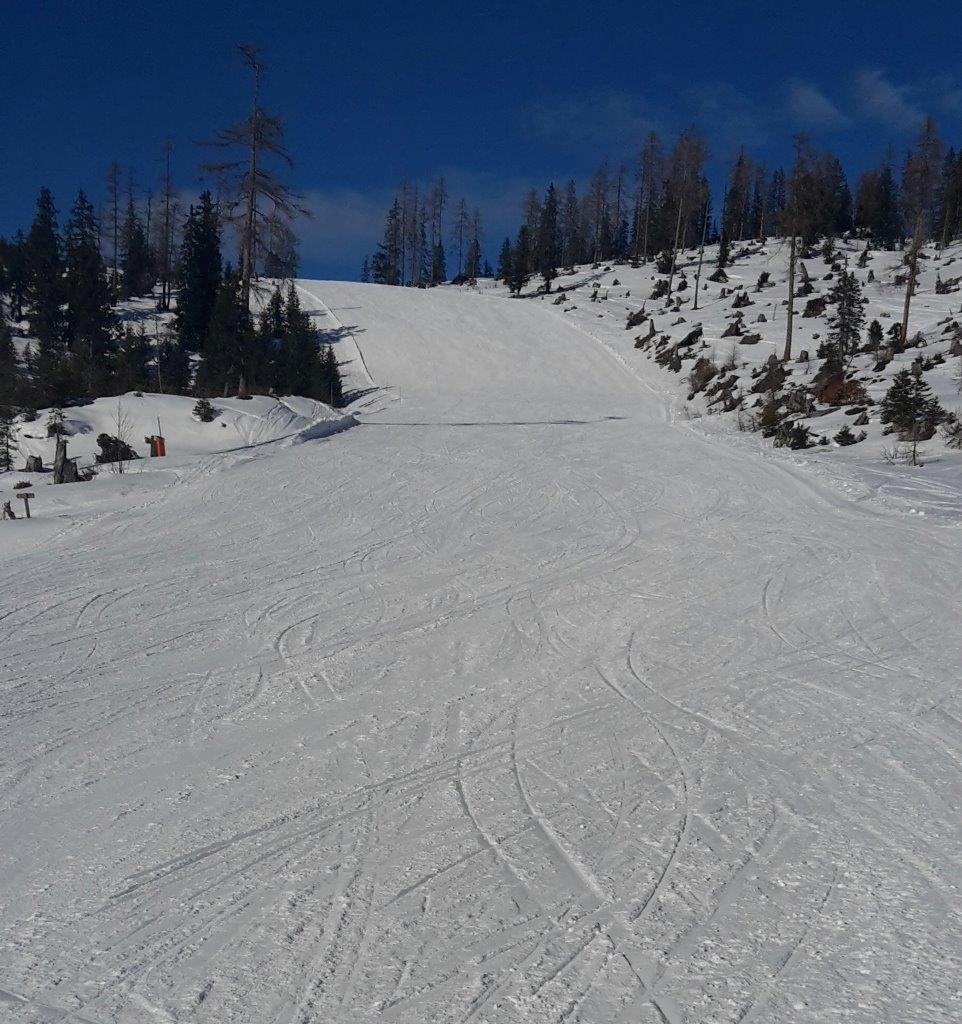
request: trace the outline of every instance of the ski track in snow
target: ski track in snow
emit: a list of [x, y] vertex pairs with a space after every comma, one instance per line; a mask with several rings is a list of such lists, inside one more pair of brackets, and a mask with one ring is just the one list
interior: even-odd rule
[[[323, 440], [205, 456], [149, 501], [72, 525], [26, 555], [4, 561], [0, 612], [0, 1019], [122, 1024], [151, 1021], [452, 1024], [956, 1021], [961, 1013], [959, 808], [962, 791], [962, 664], [957, 625], [962, 559], [958, 530], [851, 498], [793, 463], [706, 435], [675, 416], [656, 369], [624, 348], [623, 325], [591, 314], [563, 319], [544, 302], [304, 281], [301, 299], [333, 343], [354, 393], [358, 428]], [[921, 480], [918, 500], [946, 506], [959, 496]]]

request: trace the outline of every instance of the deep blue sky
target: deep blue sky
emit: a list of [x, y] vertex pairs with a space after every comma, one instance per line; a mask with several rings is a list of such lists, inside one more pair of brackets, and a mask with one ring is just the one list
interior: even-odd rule
[[649, 126], [668, 136], [690, 122], [699, 126], [710, 140], [712, 180], [720, 181], [740, 142], [771, 166], [787, 160], [792, 132], [806, 130], [817, 144], [838, 151], [852, 179], [890, 145], [905, 150], [921, 112], [932, 112], [948, 141], [962, 145], [962, 80], [957, 50], [962, 34], [962, 4], [847, 0], [797, 2], [577, 3], [365, 4], [172, 1], [162, 4], [39, 1], [6, 5], [0, 66], [0, 136], [3, 146], [0, 234], [28, 226], [38, 185], [49, 184], [63, 212], [80, 186], [99, 199], [107, 164], [114, 159], [133, 167], [139, 187], [157, 181], [164, 137], [174, 139], [176, 180], [187, 194], [200, 189], [198, 141], [246, 111], [247, 81], [232, 44], [248, 38], [264, 49], [270, 65], [265, 85], [265, 107], [284, 116], [297, 164], [293, 178], [318, 214], [301, 232], [303, 273], [354, 278], [362, 253], [374, 247], [392, 189], [405, 177], [424, 181], [445, 172], [453, 192], [480, 206], [487, 223], [486, 253], [493, 258], [503, 234], [517, 223], [524, 186], [588, 176], [602, 157], [629, 160]]

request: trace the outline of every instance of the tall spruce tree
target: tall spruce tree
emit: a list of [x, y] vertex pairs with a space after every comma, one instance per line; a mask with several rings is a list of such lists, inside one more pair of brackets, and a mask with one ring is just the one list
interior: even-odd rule
[[317, 361], [316, 376], [316, 383], [312, 392], [313, 396], [335, 408], [343, 406], [343, 384], [337, 360], [332, 345], [323, 345], [322, 353]]
[[430, 281], [431, 285], [438, 285], [444, 282], [447, 276], [446, 263], [446, 256], [444, 246], [440, 236], [432, 248], [431, 256]]
[[535, 246], [536, 270], [543, 278], [545, 291], [550, 293], [552, 281], [557, 277], [559, 255], [559, 219], [558, 196], [553, 183], [548, 186], [541, 209]]
[[510, 239], [506, 237], [503, 242], [499, 254], [496, 272], [496, 278], [503, 282], [508, 283], [510, 277], [512, 262], [512, 247]]
[[316, 395], [319, 372], [318, 344], [317, 333], [308, 314], [302, 309], [296, 289], [292, 281], [288, 290], [284, 307], [279, 363], [281, 369], [279, 374], [280, 388], [283, 394], [321, 397]]
[[142, 322], [136, 330], [131, 325], [126, 325], [121, 334], [114, 363], [114, 388], [118, 393], [147, 390], [150, 386], [149, 369], [152, 353], [145, 326]]
[[528, 268], [531, 262], [531, 254], [532, 250], [530, 232], [527, 224], [522, 224], [515, 244], [512, 249], [511, 260], [511, 269], [508, 281], [510, 292], [519, 296], [528, 279]]
[[[561, 204], [559, 217], [560, 249], [559, 257], [561, 265], [567, 268], [573, 267], [582, 257], [582, 244], [580, 232], [580, 212], [575, 183], [570, 180], [565, 187]], [[510, 266], [510, 261], [504, 264], [506, 272]]]
[[880, 410], [882, 423], [891, 425], [903, 440], [923, 440], [931, 436], [936, 426], [945, 420], [946, 413], [920, 373], [914, 373], [907, 368], [896, 374], [881, 403]]
[[14, 453], [15, 449], [14, 438], [14, 416], [12, 408], [0, 402], [0, 473], [12, 470], [14, 466]]
[[943, 249], [960, 234], [962, 227], [962, 152], [957, 154], [951, 147], [945, 157], [937, 195], [936, 212], [936, 225], [940, 231], [940, 247]]
[[24, 396], [24, 382], [20, 364], [10, 329], [0, 309], [0, 406], [13, 407], [21, 404]]
[[175, 326], [181, 344], [189, 351], [199, 351], [205, 342], [222, 277], [222, 263], [219, 219], [209, 191], [205, 191], [200, 197], [197, 206], [190, 206], [179, 256], [178, 272], [180, 280]]
[[228, 267], [216, 296], [197, 374], [197, 389], [201, 395], [226, 394], [235, 389], [238, 394], [245, 394], [252, 372], [251, 362], [254, 349], [254, 334], [249, 309], [244, 305], [240, 274]]
[[124, 298], [149, 294], [154, 282], [153, 263], [145, 230], [137, 213], [132, 193], [128, 197], [124, 222], [121, 234], [122, 256], [121, 266], [123, 273], [120, 290]]
[[25, 294], [31, 333], [36, 337], [41, 348], [61, 350], [63, 343], [63, 318], [62, 313], [63, 291], [63, 268], [62, 245], [57, 226], [57, 213], [50, 190], [43, 187], [38, 197], [35, 217], [24, 244], [25, 280]]
[[835, 305], [835, 312], [829, 320], [828, 342], [832, 347], [831, 359], [842, 370], [847, 369], [860, 344], [862, 330], [865, 323], [864, 302], [860, 286], [854, 271], [849, 272], [843, 271], [831, 292], [831, 300]]
[[399, 199], [395, 198], [387, 214], [383, 238], [372, 260], [371, 269], [372, 280], [376, 283], [395, 286], [401, 284], [402, 242], [401, 211]]
[[112, 335], [115, 319], [112, 308], [112, 294], [105, 267], [100, 255], [98, 243], [99, 232], [93, 207], [81, 189], [72, 208], [64, 233], [65, 266], [64, 291], [66, 302], [65, 338], [72, 357], [75, 389], [82, 389], [84, 394], [96, 396], [107, 392], [112, 371]]
[[18, 321], [23, 318], [26, 299], [27, 276], [25, 252], [25, 240], [22, 231], [18, 230], [12, 240], [4, 243], [2, 247], [3, 289], [8, 298], [10, 315], [13, 320]]

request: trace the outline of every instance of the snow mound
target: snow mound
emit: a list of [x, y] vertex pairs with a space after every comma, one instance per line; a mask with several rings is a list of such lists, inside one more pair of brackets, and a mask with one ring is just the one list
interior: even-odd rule
[[[68, 434], [68, 456], [79, 458], [81, 466], [91, 464], [98, 452], [97, 437], [103, 433], [118, 435], [118, 417], [122, 432], [133, 449], [142, 457], [150, 454], [146, 437], [159, 433], [164, 436], [168, 457], [204, 455], [261, 445], [289, 438], [304, 440], [326, 436], [353, 424], [354, 420], [313, 399], [293, 396], [284, 397], [254, 396], [248, 399], [220, 398], [211, 400], [217, 415], [212, 422], [203, 423], [192, 413], [197, 399], [181, 396], [132, 392], [116, 397], [100, 398], [87, 405], [71, 407], [63, 411]], [[46, 467], [52, 463], [56, 440], [46, 437], [46, 423], [49, 410], [42, 410], [35, 421], [20, 426], [18, 437], [21, 459], [38, 454]]]

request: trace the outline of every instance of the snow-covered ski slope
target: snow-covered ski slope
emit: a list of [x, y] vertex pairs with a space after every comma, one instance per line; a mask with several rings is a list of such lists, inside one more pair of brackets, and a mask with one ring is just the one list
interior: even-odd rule
[[962, 553], [957, 519], [911, 516], [840, 477], [821, 478], [797, 460], [732, 444], [674, 416], [658, 367], [617, 353], [543, 302], [304, 281], [302, 299], [335, 341], [358, 398], [359, 427], [320, 441], [205, 457], [159, 498], [76, 526], [26, 556], [5, 561], [0, 599], [0, 850], [0, 1017], [21, 1022], [479, 1023], [946, 1022], [959, 1020], [962, 742], [958, 624]]

